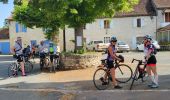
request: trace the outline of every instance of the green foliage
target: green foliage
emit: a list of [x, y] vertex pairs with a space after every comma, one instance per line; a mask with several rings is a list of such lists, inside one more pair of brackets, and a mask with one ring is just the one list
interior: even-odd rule
[[64, 10], [65, 2], [61, 0], [56, 1], [50, 0], [31, 0], [29, 3], [28, 0], [20, 0], [20, 2], [17, 0], [14, 1], [15, 7], [13, 15], [14, 20], [15, 20], [25, 25], [30, 28], [37, 27], [39, 27], [45, 29], [45, 34], [47, 38], [47, 39], [51, 39], [55, 37], [55, 33], [57, 36], [59, 29], [59, 28], [63, 28], [65, 26], [63, 22], [62, 17], [64, 13]]
[[[87, 24], [85, 23], [90, 23], [94, 22], [96, 18], [106, 17], [109, 18], [113, 17], [116, 12], [125, 12], [132, 11], [133, 6], [138, 3], [138, 0], [14, 0], [15, 7], [14, 14], [13, 16], [15, 20], [27, 26], [28, 27], [33, 28], [34, 26], [43, 28], [48, 29], [51, 31], [47, 31], [46, 36], [47, 34], [47, 38], [52, 38], [54, 35], [54, 33], [58, 33], [59, 28], [63, 28], [66, 25], [73, 28], [79, 28]], [[76, 52], [82, 53], [85, 51], [84, 50], [80, 50]]]

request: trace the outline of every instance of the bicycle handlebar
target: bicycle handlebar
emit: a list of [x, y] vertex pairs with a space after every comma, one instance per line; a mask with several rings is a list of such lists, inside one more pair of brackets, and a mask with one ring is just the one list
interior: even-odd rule
[[144, 61], [136, 59], [133, 58], [132, 63], [135, 61], [142, 62]]

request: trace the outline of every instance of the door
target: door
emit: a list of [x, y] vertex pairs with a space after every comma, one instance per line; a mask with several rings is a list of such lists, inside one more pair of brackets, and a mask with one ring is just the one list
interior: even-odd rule
[[10, 43], [8, 42], [0, 42], [0, 52], [3, 54], [9, 54], [10, 52]]

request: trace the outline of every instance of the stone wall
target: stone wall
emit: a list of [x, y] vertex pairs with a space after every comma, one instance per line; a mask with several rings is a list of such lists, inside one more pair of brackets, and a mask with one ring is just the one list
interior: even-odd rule
[[99, 53], [100, 54], [91, 54], [77, 55], [73, 54], [69, 55], [61, 55], [61, 66], [65, 69], [79, 69], [91, 67], [96, 67], [101, 64], [101, 56], [103, 56]]

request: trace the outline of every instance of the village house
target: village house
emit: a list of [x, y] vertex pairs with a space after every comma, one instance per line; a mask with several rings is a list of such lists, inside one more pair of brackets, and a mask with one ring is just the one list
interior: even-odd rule
[[[133, 11], [125, 13], [116, 13], [114, 17], [112, 18], [100, 18], [95, 20], [95, 22], [86, 24], [83, 31], [84, 37], [88, 43], [93, 40], [101, 40], [105, 42], [103, 43], [107, 43], [111, 40], [109, 39], [113, 36], [117, 36], [118, 40], [126, 42], [130, 46], [131, 50], [135, 50], [136, 49], [136, 45], [137, 43], [142, 41], [141, 38], [147, 34], [151, 35], [153, 38], [159, 42], [170, 42], [170, 30], [169, 26], [170, 22], [170, 0], [139, 0], [139, 4], [135, 5]], [[32, 29], [28, 28], [23, 25], [16, 22], [11, 19], [13, 18], [8, 18], [9, 22], [9, 27], [10, 47], [11, 47], [16, 39], [17, 36], [21, 36], [23, 39], [23, 44], [28, 45], [30, 45], [34, 43], [37, 44], [42, 40], [45, 40], [45, 36], [43, 30], [40, 28], [36, 28]], [[74, 29], [72, 28], [66, 28], [65, 32], [66, 48], [67, 51], [74, 51], [74, 43], [71, 41], [75, 39], [74, 36]], [[63, 32], [64, 31], [60, 30], [59, 39], [59, 45], [62, 52], [63, 50]]]
[[0, 54], [9, 54], [10, 52], [10, 48], [9, 35], [9, 29], [7, 28], [3, 28], [1, 29], [0, 30]]

